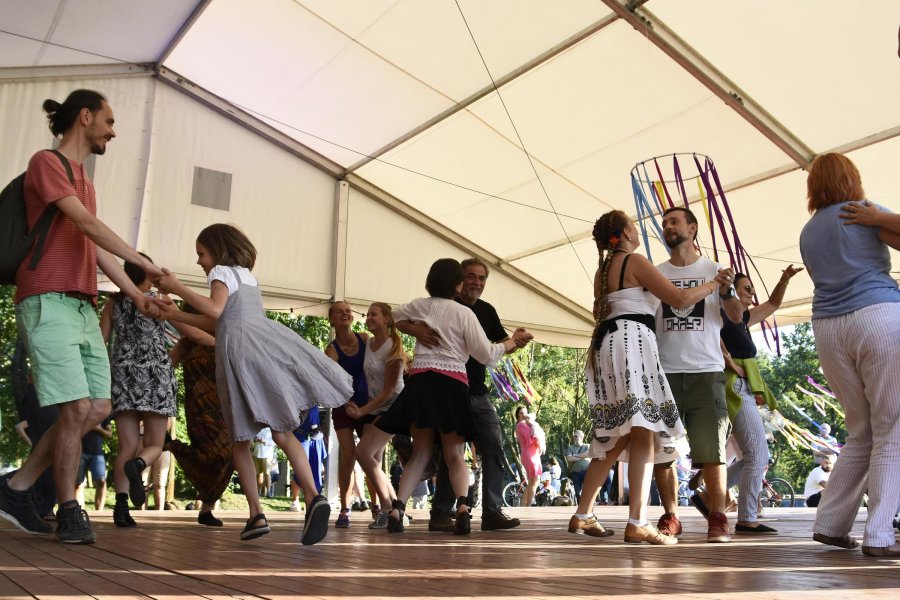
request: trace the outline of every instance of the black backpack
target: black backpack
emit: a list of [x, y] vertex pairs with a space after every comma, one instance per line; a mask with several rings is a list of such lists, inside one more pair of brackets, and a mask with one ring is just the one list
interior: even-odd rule
[[[58, 210], [55, 204], [46, 207], [33, 228], [29, 232], [26, 217], [24, 187], [25, 173], [22, 173], [10, 182], [0, 193], [0, 284], [13, 284], [19, 267], [33, 246], [36, 248], [29, 262], [29, 269], [34, 270], [41, 259], [43, 247], [52, 222]], [[57, 150], [50, 150], [59, 158], [66, 170], [70, 182], [74, 185], [74, 176], [68, 160]]]

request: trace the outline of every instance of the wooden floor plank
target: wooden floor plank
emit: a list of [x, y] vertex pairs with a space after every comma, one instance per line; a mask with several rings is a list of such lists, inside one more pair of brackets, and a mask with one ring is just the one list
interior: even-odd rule
[[[354, 514], [351, 529], [330, 531], [324, 542], [308, 548], [298, 544], [303, 514], [275, 513], [268, 515], [273, 533], [251, 542], [240, 542], [238, 536], [246, 515], [224, 512], [225, 528], [198, 526], [193, 512], [136, 512], [138, 529], [115, 529], [107, 512], [91, 514], [99, 537], [94, 546], [63, 546], [48, 538], [37, 538], [0, 526], [0, 587], [0, 596], [53, 598], [89, 595], [99, 598], [259, 598], [373, 599], [378, 598], [488, 598], [492, 600], [555, 597], [577, 600], [614, 596], [622, 599], [659, 598], [693, 600], [715, 598], [814, 598], [821, 600], [865, 595], [867, 600], [878, 600], [900, 596], [900, 560], [867, 558], [859, 550], [847, 551], [823, 546], [811, 540], [813, 509], [787, 509], [767, 515], [768, 523], [780, 529], [778, 537], [737, 536], [731, 545], [705, 543], [705, 521], [693, 511], [682, 515], [686, 532], [678, 545], [669, 547], [634, 546], [621, 541], [628, 511], [623, 507], [597, 507], [599, 519], [617, 532], [613, 537], [600, 539], [568, 534], [565, 528], [572, 508], [511, 509], [510, 513], [523, 519], [523, 526], [510, 531], [480, 532], [477, 517], [470, 537], [427, 532], [427, 513], [413, 510], [414, 522], [403, 535], [369, 530], [367, 514]], [[853, 534], [860, 537], [866, 511], [860, 514]]]

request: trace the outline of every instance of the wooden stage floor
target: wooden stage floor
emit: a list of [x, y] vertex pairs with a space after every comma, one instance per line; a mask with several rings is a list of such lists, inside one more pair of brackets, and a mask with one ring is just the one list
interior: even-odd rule
[[[867, 558], [859, 550], [847, 551], [824, 546], [811, 541], [812, 509], [794, 508], [769, 511], [767, 522], [781, 530], [777, 537], [738, 536], [731, 545], [705, 544], [705, 521], [692, 509], [681, 510], [686, 532], [679, 545], [667, 547], [623, 544], [621, 536], [627, 515], [625, 507], [598, 507], [597, 514], [617, 535], [601, 540], [568, 534], [565, 529], [571, 507], [509, 510], [524, 521], [517, 530], [481, 533], [477, 518], [470, 537], [428, 532], [425, 511], [410, 511], [416, 520], [404, 535], [367, 530], [368, 518], [359, 512], [349, 530], [330, 530], [323, 543], [305, 548], [297, 542], [302, 513], [269, 513], [272, 533], [249, 543], [238, 541], [245, 513], [221, 513], [227, 524], [222, 530], [196, 525], [194, 512], [137, 512], [138, 529], [115, 529], [108, 511], [91, 514], [99, 539], [93, 546], [72, 546], [17, 531], [4, 522], [0, 526], [0, 597], [7, 598], [275, 598], [301, 597], [328, 598], [594, 598], [613, 596], [620, 598], [790, 598], [795, 599], [900, 598], [900, 560]], [[853, 530], [860, 537], [865, 510]]]

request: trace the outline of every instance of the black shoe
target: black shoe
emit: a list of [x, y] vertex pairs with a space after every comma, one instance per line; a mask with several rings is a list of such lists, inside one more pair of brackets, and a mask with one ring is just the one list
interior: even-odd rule
[[455, 527], [453, 531], [453, 535], [469, 535], [471, 532], [471, 513], [467, 512], [458, 512], [455, 521]]
[[502, 530], [511, 529], [519, 526], [522, 522], [517, 518], [510, 517], [501, 511], [495, 512], [485, 512], [482, 517], [481, 526], [481, 531]]
[[197, 519], [198, 523], [203, 525], [217, 527], [223, 527], [223, 521], [213, 516], [212, 511], [207, 511], [205, 512], [200, 512]]
[[245, 527], [240, 534], [240, 539], [243, 541], [247, 541], [252, 540], [267, 534], [270, 532], [270, 528], [264, 514], [261, 513], [249, 519], [248, 520]]
[[114, 522], [117, 527], [131, 528], [136, 527], [136, 523], [132, 517], [131, 517], [128, 505], [128, 495], [123, 492], [116, 494], [115, 503], [113, 513], [113, 518]]
[[428, 523], [428, 531], [433, 532], [452, 532], [455, 528], [455, 523], [453, 518], [448, 515], [442, 514], [436, 514], [432, 513]]
[[0, 516], [8, 521], [21, 530], [28, 533], [44, 535], [53, 532], [53, 527], [42, 519], [34, 505], [31, 489], [24, 491], [13, 490], [8, 483], [10, 476], [0, 481]]
[[[455, 521], [454, 535], [467, 535], [471, 533], [471, 514], [467, 502], [468, 501], [466, 497], [459, 497], [457, 501], [457, 511]], [[461, 511], [460, 506], [466, 506], [467, 511]]]
[[320, 494], [314, 497], [308, 508], [301, 537], [301, 543], [304, 545], [312, 545], [318, 543], [327, 536], [328, 522], [330, 515], [330, 505], [326, 497]]
[[705, 519], [709, 520], [710, 511], [706, 504], [705, 504], [700, 496], [700, 492], [696, 492], [690, 496], [690, 501], [697, 510], [702, 514]]
[[142, 472], [147, 466], [142, 458], [138, 457], [126, 462], [124, 466], [124, 470], [129, 482], [129, 494], [132, 504], [135, 508], [140, 509], [146, 503], [146, 493], [142, 477]]
[[392, 501], [392, 512], [394, 508], [399, 512], [398, 517], [389, 516], [387, 530], [390, 533], [397, 533], [402, 532], [406, 529], [403, 522], [406, 508], [406, 504], [397, 500]]
[[759, 524], [755, 527], [739, 524], [735, 524], [735, 533], [756, 534], [767, 534], [772, 535], [778, 533], [776, 529], [770, 527], [763, 524]]
[[69, 506], [61, 505], [57, 512], [57, 522], [56, 539], [62, 543], [77, 544], [93, 544], [96, 540], [96, 535], [91, 526], [86, 511], [75, 501], [64, 503]]

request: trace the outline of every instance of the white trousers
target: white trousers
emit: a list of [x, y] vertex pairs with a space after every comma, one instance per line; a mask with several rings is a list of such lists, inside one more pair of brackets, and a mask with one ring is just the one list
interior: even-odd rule
[[845, 425], [849, 435], [834, 467], [817, 510], [814, 532], [834, 537], [849, 535], [858, 512], [863, 493], [868, 489], [868, 516], [864, 536], [864, 545], [874, 547], [888, 547], [896, 543], [891, 519], [900, 507], [900, 303], [886, 303], [869, 306], [844, 316], [813, 320], [813, 330], [821, 364], [829, 385], [846, 413]]
[[742, 404], [733, 422], [733, 434], [742, 455], [738, 461], [730, 465], [727, 470], [727, 488], [739, 484], [740, 490], [738, 501], [738, 522], [753, 522], [757, 521], [758, 504], [763, 478], [767, 467], [769, 455], [765, 429], [755, 398], [746, 379], [736, 378], [733, 390], [740, 396]]

